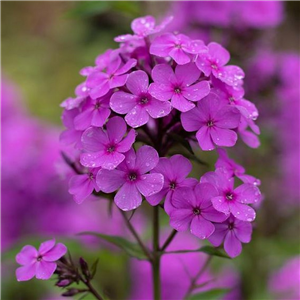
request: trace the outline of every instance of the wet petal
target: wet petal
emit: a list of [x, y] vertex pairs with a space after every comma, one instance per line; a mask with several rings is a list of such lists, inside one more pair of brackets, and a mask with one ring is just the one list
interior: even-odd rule
[[149, 83], [149, 79], [147, 74], [143, 71], [140, 70], [136, 71], [135, 71], [130, 74], [127, 80], [126, 85], [130, 92], [135, 95], [139, 95], [143, 93], [147, 93]]
[[171, 105], [169, 101], [164, 101], [164, 102], [156, 100], [157, 99], [152, 98], [150, 105], [147, 106], [146, 109], [149, 114], [152, 118], [158, 118], [166, 116], [171, 112]]
[[97, 152], [103, 150], [104, 150], [106, 144], [110, 143], [106, 134], [101, 128], [97, 128], [91, 127], [84, 131], [83, 135], [82, 133], [81, 141], [83, 145], [84, 150], [85, 150], [89, 152]]
[[116, 143], [116, 144], [120, 142], [125, 134], [127, 130], [127, 127], [125, 122], [122, 117], [117, 116], [112, 118], [106, 124], [108, 139], [109, 137], [110, 142]]
[[125, 177], [126, 173], [122, 171], [118, 170], [115, 169], [110, 171], [108, 170], [100, 169], [96, 177], [96, 181], [98, 186], [100, 190], [106, 193], [111, 193], [115, 191], [121, 187], [126, 181]]
[[171, 99], [174, 93], [173, 89], [172, 88], [169, 84], [155, 83], [156, 82], [152, 83], [151, 83], [148, 90], [151, 95], [155, 98], [161, 101], [167, 101]]
[[216, 127], [211, 127], [210, 130], [210, 134], [213, 141], [216, 145], [220, 146], [231, 147], [235, 145], [237, 140], [237, 134], [233, 130], [220, 128]]
[[162, 174], [156, 173], [152, 173], [150, 174], [146, 174], [141, 176], [140, 180], [136, 183], [136, 185], [140, 193], [145, 197], [150, 196], [159, 192], [163, 187], [164, 182], [164, 178]]
[[259, 189], [254, 185], [249, 183], [245, 183], [236, 188], [234, 191], [236, 195], [236, 201], [243, 203], [249, 204], [250, 203], [255, 203], [261, 200], [261, 194]]
[[238, 220], [236, 220], [234, 224], [234, 231], [236, 236], [241, 242], [245, 243], [249, 243], [251, 239], [252, 231], [252, 225], [251, 223]]
[[196, 136], [198, 142], [201, 149], [205, 151], [210, 151], [214, 149], [215, 147], [215, 146], [212, 141], [211, 135], [211, 131], [207, 126], [203, 126], [197, 131]]
[[170, 215], [170, 226], [178, 231], [184, 231], [188, 229], [193, 218], [193, 213], [191, 209], [175, 209], [177, 210], [173, 210]]
[[253, 222], [256, 216], [255, 210], [251, 207], [247, 205], [241, 204], [237, 202], [231, 202], [233, 203], [229, 203], [230, 211], [234, 216], [235, 217], [240, 220], [242, 221]]
[[182, 91], [182, 95], [186, 98], [191, 101], [198, 101], [205, 97], [209, 94], [210, 90], [210, 85], [208, 81], [202, 81], [200, 82], [199, 82], [186, 88]]
[[192, 165], [190, 161], [188, 159], [181, 155], [173, 155], [170, 159], [170, 167], [172, 171], [172, 174], [176, 175], [175, 179], [181, 180], [187, 177], [189, 173], [190, 173], [192, 169]]
[[218, 211], [222, 212], [226, 214], [230, 214], [228, 213], [230, 212], [229, 205], [223, 196], [220, 196], [212, 198], [212, 203], [214, 208]]
[[200, 216], [195, 216], [192, 221], [191, 224], [190, 229], [191, 233], [201, 239], [205, 239], [212, 235], [215, 229], [214, 225], [210, 222], [204, 219]]
[[119, 143], [117, 148], [118, 152], [122, 152], [123, 153], [129, 151], [132, 146], [133, 143], [135, 142], [136, 134], [135, 130], [131, 129], [125, 138]]
[[127, 183], [125, 183], [117, 193], [114, 199], [115, 203], [118, 207], [124, 211], [127, 211], [135, 209], [142, 204], [142, 197], [138, 190], [137, 189], [135, 184]]
[[224, 248], [227, 254], [232, 258], [236, 257], [241, 253], [242, 249], [242, 245], [240, 241], [238, 240], [233, 231], [234, 230], [229, 230], [225, 238], [224, 244]]
[[189, 86], [199, 79], [200, 73], [201, 73], [199, 69], [196, 67], [194, 63], [187, 63], [189, 64], [182, 65], [178, 65], [175, 70], [175, 74], [178, 81], [182, 83], [183, 86]]
[[146, 124], [149, 120], [149, 115], [145, 107], [138, 105], [137, 105], [130, 111], [129, 111], [125, 118], [126, 121], [128, 125], [134, 128], [136, 128]]
[[39, 255], [44, 255], [45, 253], [49, 251], [54, 247], [55, 243], [55, 239], [51, 239], [53, 240], [49, 240], [42, 243], [41, 244], [38, 251]]
[[118, 91], [113, 94], [110, 100], [110, 106], [112, 110], [120, 114], [125, 114], [127, 113], [136, 106], [138, 99], [138, 97], [134, 95], [122, 91]]
[[178, 110], [182, 112], [186, 112], [189, 111], [195, 107], [195, 104], [189, 101], [181, 94], [176, 94], [174, 93], [171, 99], [171, 105]]
[[157, 151], [153, 148], [149, 146], [143, 146], [137, 150], [136, 155], [136, 167], [139, 171], [141, 174], [145, 174], [151, 170], [157, 165], [159, 161], [159, 157]]

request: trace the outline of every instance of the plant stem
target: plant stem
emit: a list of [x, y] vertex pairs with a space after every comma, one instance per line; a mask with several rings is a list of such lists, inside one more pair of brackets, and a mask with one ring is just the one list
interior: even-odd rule
[[96, 299], [100, 300], [104, 300], [104, 298], [98, 293], [89, 280], [85, 280], [80, 274], [80, 277], [79, 277], [82, 282], [87, 286], [90, 293], [94, 295]]
[[177, 233], [177, 232], [174, 228], [173, 230], [163, 245], [160, 250], [163, 251], [167, 248], [172, 241], [175, 236]]
[[152, 263], [153, 279], [153, 289], [154, 299], [156, 300], [160, 300], [161, 298], [161, 292], [160, 271], [160, 264], [159, 243], [159, 207], [154, 205], [153, 210], [153, 259]]
[[192, 293], [195, 288], [197, 288], [197, 281], [205, 271], [209, 265], [213, 257], [214, 256], [208, 256], [204, 264], [197, 274], [196, 275], [192, 280], [189, 288], [184, 298], [185, 299], [187, 299]]
[[120, 210], [123, 217], [125, 221], [128, 228], [133, 235], [140, 246], [144, 253], [148, 258], [151, 262], [153, 259], [151, 254], [140, 238], [138, 234], [135, 230], [131, 223], [127, 218], [126, 213], [124, 211]]

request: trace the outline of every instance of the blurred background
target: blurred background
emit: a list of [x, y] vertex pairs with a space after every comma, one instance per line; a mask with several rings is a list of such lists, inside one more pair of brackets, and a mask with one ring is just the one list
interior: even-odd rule
[[[240, 66], [245, 70], [245, 98], [255, 103], [261, 113], [257, 122], [261, 130], [259, 149], [250, 149], [240, 142], [230, 155], [246, 168], [248, 173], [260, 179], [264, 200], [259, 209], [252, 241], [244, 246], [241, 256], [230, 261], [219, 258], [214, 259], [211, 269], [204, 274], [203, 282], [209, 280], [214, 282], [213, 286], [230, 288], [226, 299], [242, 300], [279, 299], [291, 300], [300, 299], [299, 282], [300, 271], [299, 244], [300, 217], [299, 212], [299, 74], [300, 67], [299, 52], [299, 2], [233, 2], [227, 1], [187, 2], [130, 2], [126, 1], [62, 2], [23, 2], [2, 2], [2, 39], [1, 120], [2, 162], [1, 195], [2, 300], [61, 299], [54, 280], [43, 282], [35, 280], [17, 283], [14, 273], [17, 266], [14, 257], [25, 244], [37, 245], [48, 238], [56, 237], [58, 241], [64, 242], [75, 257], [83, 255], [90, 264], [100, 255], [99, 270], [96, 278], [111, 299], [151, 299], [148, 265], [129, 258], [111, 246], [92, 239], [77, 238], [75, 233], [90, 230], [111, 234], [129, 236], [117, 211], [113, 211], [112, 218], [106, 200], [100, 200], [92, 197], [79, 206], [68, 193], [68, 178], [70, 171], [60, 156], [59, 134], [63, 129], [60, 118], [62, 110], [58, 105], [66, 98], [74, 95], [74, 88], [83, 81], [78, 71], [85, 66], [93, 66], [95, 57], [109, 48], [119, 47], [112, 39], [119, 34], [131, 33], [130, 24], [133, 18], [149, 14], [153, 15], [159, 20], [168, 15], [174, 15], [174, 20], [167, 30], [176, 30], [207, 42], [218, 41], [232, 53], [231, 62]], [[189, 255], [164, 259], [163, 268], [164, 299], [180, 299], [170, 278], [186, 269], [192, 270], [203, 263], [205, 255]], [[146, 213], [144, 208], [134, 218], [134, 222], [146, 240], [149, 236]], [[196, 167], [193, 174], [197, 178], [206, 171], [213, 170], [216, 155], [199, 153], [202, 159], [209, 163], [209, 168]], [[178, 243], [194, 244], [198, 242], [189, 235], [178, 235]], [[182, 281], [182, 290], [186, 289], [188, 284]], [[167, 225], [168, 218], [161, 220]]]

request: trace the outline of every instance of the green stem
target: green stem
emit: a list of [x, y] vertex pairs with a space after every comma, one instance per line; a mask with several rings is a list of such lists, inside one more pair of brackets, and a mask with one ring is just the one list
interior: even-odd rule
[[177, 232], [174, 228], [173, 230], [163, 245], [160, 250], [163, 251], [167, 248], [172, 241], [175, 236], [177, 233]]
[[153, 259], [152, 263], [153, 281], [153, 289], [154, 299], [156, 300], [160, 300], [161, 298], [161, 292], [160, 271], [160, 263], [159, 242], [159, 208], [158, 206], [154, 206], [153, 211]]
[[138, 234], [135, 230], [131, 223], [130, 222], [127, 218], [126, 213], [124, 211], [120, 210], [123, 217], [125, 221], [128, 228], [133, 235], [143, 251], [146, 256], [148, 257], [149, 261], [152, 261], [153, 259], [151, 254], [140, 238]]
[[209, 265], [213, 257], [214, 256], [208, 256], [206, 260], [206, 261], [202, 267], [196, 275], [192, 280], [189, 288], [184, 298], [185, 299], [187, 299], [191, 295], [195, 288], [197, 288], [197, 282], [198, 280], [203, 274]]

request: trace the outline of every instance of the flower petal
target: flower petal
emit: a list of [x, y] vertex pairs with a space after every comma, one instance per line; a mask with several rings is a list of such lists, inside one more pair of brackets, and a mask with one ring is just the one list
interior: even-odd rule
[[174, 47], [169, 53], [169, 54], [175, 61], [178, 65], [183, 65], [189, 63], [191, 60], [190, 56], [184, 52], [182, 48], [180, 48]]
[[215, 226], [215, 230], [213, 234], [208, 238], [209, 242], [216, 247], [219, 247], [222, 243], [223, 242], [226, 235], [228, 231], [228, 225], [227, 223], [223, 223], [221, 224], [214, 224]]
[[159, 64], [154, 67], [152, 71], [152, 78], [155, 83], [161, 84], [165, 84], [166, 86], [170, 86], [172, 82], [176, 81], [176, 78], [174, 73], [173, 70], [169, 64]]
[[128, 133], [126, 137], [119, 143], [117, 148], [118, 152], [122, 152], [123, 153], [129, 151], [131, 149], [132, 145], [135, 141], [136, 135], [136, 131], [132, 129], [128, 132]]
[[150, 105], [147, 106], [146, 109], [149, 114], [152, 118], [158, 118], [166, 116], [171, 112], [171, 105], [169, 101], [164, 101], [164, 102], [156, 100], [157, 99], [152, 98]]
[[182, 112], [186, 112], [189, 111], [195, 107], [195, 104], [189, 101], [181, 94], [176, 94], [174, 93], [171, 99], [171, 105], [178, 110]]
[[185, 88], [186, 89], [182, 90], [182, 95], [187, 99], [191, 101], [198, 101], [207, 96], [210, 92], [210, 85], [208, 81], [202, 81], [195, 84]]
[[211, 127], [210, 130], [210, 134], [213, 141], [217, 146], [220, 146], [231, 147], [235, 145], [237, 140], [237, 134], [233, 130], [220, 128], [216, 127]]
[[215, 229], [214, 225], [210, 222], [206, 220], [200, 216], [195, 216], [192, 221], [190, 229], [191, 233], [201, 239], [205, 239], [212, 235]]
[[122, 117], [117, 116], [112, 118], [107, 122], [106, 126], [108, 138], [109, 138], [110, 142], [117, 143], [119, 143], [125, 134], [127, 129], [127, 127], [125, 122]]
[[37, 262], [36, 261], [35, 267], [36, 265], [36, 278], [39, 279], [44, 280], [48, 280], [53, 274], [56, 269], [57, 265], [55, 262], [47, 262], [42, 260]]
[[22, 265], [26, 265], [30, 264], [35, 261], [38, 255], [38, 252], [35, 247], [34, 247], [30, 245], [25, 245], [21, 250], [16, 256], [16, 262]]
[[113, 94], [110, 100], [110, 106], [112, 110], [120, 114], [125, 114], [135, 107], [138, 100], [137, 96], [121, 91], [118, 91]]
[[155, 83], [151, 83], [148, 90], [151, 95], [155, 98], [161, 101], [167, 101], [171, 99], [174, 93], [174, 91], [170, 85], [159, 83], [153, 82]]
[[144, 174], [148, 172], [154, 168], [158, 163], [159, 161], [159, 157], [157, 151], [153, 148], [149, 146], [143, 146], [137, 150], [136, 155], [136, 168], [139, 170], [140, 174]]
[[129, 75], [127, 80], [126, 85], [130, 92], [135, 95], [139, 95], [143, 93], [146, 93], [148, 89], [149, 81], [148, 75], [143, 71], [139, 70], [133, 72]]
[[187, 131], [190, 132], [199, 130], [207, 121], [205, 115], [197, 108], [195, 108], [187, 112], [181, 114], [181, 120], [183, 128]]
[[81, 175], [75, 175], [70, 178], [69, 184], [69, 188], [68, 192], [73, 195], [74, 195], [74, 199], [76, 203], [80, 204], [81, 203], [92, 193], [94, 189], [94, 185], [91, 179], [89, 179], [88, 174], [85, 174]]
[[165, 197], [169, 190], [168, 188], [162, 188], [162, 190], [155, 194], [150, 196], [147, 196], [146, 200], [153, 206], [155, 206], [159, 204], [163, 199]]
[[162, 174], [156, 173], [152, 173], [150, 174], [146, 174], [141, 176], [139, 181], [136, 184], [137, 188], [142, 195], [146, 197], [158, 193], [163, 187], [164, 182], [164, 178]]
[[241, 242], [245, 243], [249, 243], [251, 239], [252, 231], [252, 225], [251, 223], [238, 220], [236, 220], [234, 224], [234, 231], [236, 236]]
[[239, 110], [235, 107], [231, 107], [226, 105], [219, 109], [215, 116], [215, 125], [222, 128], [236, 128], [239, 126], [240, 120], [241, 115]]
[[88, 151], [89, 152], [97, 152], [103, 150], [104, 150], [105, 146], [104, 145], [110, 143], [106, 134], [101, 128], [97, 128], [91, 127], [84, 131], [83, 135], [82, 133], [81, 141], [83, 145], [84, 150]]
[[192, 165], [190, 161], [182, 155], [178, 154], [179, 155], [173, 155], [170, 159], [170, 165], [171, 171], [175, 178], [173, 179], [181, 180], [185, 179], [191, 171], [192, 169]]
[[41, 244], [38, 251], [39, 255], [43, 255], [49, 251], [54, 247], [55, 243], [55, 239], [51, 239], [53, 240], [49, 240], [42, 243]]
[[27, 281], [31, 279], [35, 276], [36, 268], [35, 263], [34, 263], [20, 267], [16, 269], [16, 275], [17, 281]]
[[108, 170], [101, 169], [98, 173], [96, 179], [97, 184], [101, 191], [105, 192], [106, 193], [111, 193], [115, 191], [121, 187], [126, 181], [125, 177], [126, 173], [122, 171], [115, 169], [110, 171]]
[[215, 147], [215, 146], [212, 141], [211, 135], [211, 131], [207, 126], [203, 126], [197, 131], [196, 136], [198, 142], [201, 149], [205, 151], [210, 151], [214, 149]]
[[183, 86], [189, 86], [199, 79], [200, 73], [201, 73], [199, 69], [196, 67], [194, 63], [188, 63], [188, 64], [176, 66], [175, 71], [176, 78], [177, 78], [179, 82], [181, 82]]
[[226, 214], [229, 214], [230, 210], [229, 205], [223, 196], [220, 196], [212, 198], [212, 203], [214, 208], [218, 211], [222, 212]]
[[247, 205], [241, 204], [237, 202], [232, 202], [234, 203], [229, 203], [230, 211], [233, 215], [233, 216], [242, 221], [252, 222], [255, 218], [256, 216], [255, 210], [251, 207]]
[[64, 244], [60, 243], [57, 243], [53, 248], [43, 255], [43, 260], [48, 262], [55, 261], [59, 259], [66, 254], [67, 250], [67, 248]]
[[148, 123], [149, 119], [149, 115], [145, 107], [138, 105], [137, 105], [126, 115], [125, 119], [128, 125], [134, 128], [136, 128]]
[[127, 211], [135, 209], [142, 204], [142, 197], [137, 188], [135, 184], [127, 183], [125, 183], [117, 193], [114, 199], [115, 203], [118, 207], [124, 211]]
[[250, 203], [255, 203], [261, 200], [261, 194], [259, 189], [254, 185], [249, 183], [246, 183], [241, 185], [234, 190], [234, 192], [236, 195], [236, 201], [243, 203], [249, 204]]
[[170, 226], [178, 231], [184, 231], [188, 229], [192, 220], [193, 216], [194, 216], [192, 210], [190, 209], [176, 209], [178, 210], [173, 210], [170, 215]]
[[194, 191], [195, 191], [195, 195], [197, 200], [197, 204], [199, 204], [201, 209], [203, 209], [212, 205], [212, 198], [217, 197], [219, 194], [218, 190], [211, 184], [209, 183], [201, 183], [196, 185]]
[[224, 248], [227, 254], [232, 258], [236, 257], [241, 253], [242, 249], [242, 245], [240, 241], [238, 240], [233, 231], [234, 230], [229, 230], [225, 238], [224, 244]]

